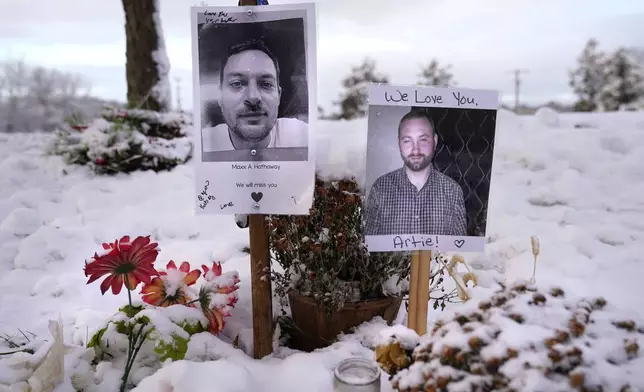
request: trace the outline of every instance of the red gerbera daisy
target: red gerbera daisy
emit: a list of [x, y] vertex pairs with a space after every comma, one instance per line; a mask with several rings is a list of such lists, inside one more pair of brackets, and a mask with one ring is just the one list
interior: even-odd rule
[[159, 272], [160, 277], [154, 277], [150, 283], [144, 285], [141, 292], [143, 301], [152, 305], [165, 307], [177, 304], [185, 304], [191, 300], [187, 292], [187, 287], [192, 285], [196, 282], [202, 272], [197, 269], [190, 271], [190, 264], [184, 261], [178, 270], [173, 259], [166, 265], [166, 271]]
[[85, 275], [90, 277], [87, 284], [91, 283], [103, 276], [109, 274], [99, 286], [103, 295], [110, 287], [114, 295], [119, 294], [124, 283], [127, 289], [132, 290], [136, 288], [140, 282], [149, 283], [152, 276], [159, 275], [153, 266], [159, 251], [156, 243], [151, 243], [149, 236], [140, 236], [131, 242], [129, 236], [125, 236], [113, 243], [102, 243], [105, 251], [102, 255], [95, 254], [91, 261], [84, 266]]

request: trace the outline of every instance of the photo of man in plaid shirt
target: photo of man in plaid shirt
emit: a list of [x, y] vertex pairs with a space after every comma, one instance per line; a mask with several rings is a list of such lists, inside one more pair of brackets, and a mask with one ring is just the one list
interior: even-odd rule
[[433, 159], [438, 139], [433, 122], [423, 111], [410, 111], [401, 118], [398, 128], [398, 143], [403, 166], [379, 177], [373, 184], [368, 194], [365, 211], [365, 236], [416, 234], [466, 236], [466, 213], [463, 192], [458, 183], [446, 175], [438, 171], [433, 165]]

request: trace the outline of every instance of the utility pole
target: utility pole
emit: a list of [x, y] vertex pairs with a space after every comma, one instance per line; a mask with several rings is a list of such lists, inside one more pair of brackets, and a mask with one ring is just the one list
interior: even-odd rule
[[178, 77], [175, 77], [176, 86], [177, 106], [178, 111], [180, 112], [182, 111], [181, 104], [181, 88], [180, 84], [181, 82], [181, 78], [177, 76]]
[[515, 95], [514, 108], [515, 112], [516, 112], [519, 106], [520, 84], [521, 86], [521, 73], [528, 73], [528, 69], [514, 69], [516, 70], [512, 71], [514, 74], [514, 83], [515, 89], [514, 93]]

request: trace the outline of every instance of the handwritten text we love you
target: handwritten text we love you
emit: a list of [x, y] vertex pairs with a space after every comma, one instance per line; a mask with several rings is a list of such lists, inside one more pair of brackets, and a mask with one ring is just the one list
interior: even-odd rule
[[384, 94], [384, 98], [386, 102], [391, 102], [395, 103], [404, 102], [410, 102], [411, 98], [413, 103], [418, 104], [432, 106], [430, 105], [442, 106], [448, 103], [447, 100], [454, 100], [457, 106], [457, 107], [464, 106], [478, 106], [478, 104], [474, 98], [470, 97], [459, 91], [454, 91], [445, 96], [439, 93], [424, 93], [418, 90], [414, 90], [413, 97], [410, 97], [410, 94], [406, 92], [401, 92], [398, 88], [395, 92], [385, 91]]

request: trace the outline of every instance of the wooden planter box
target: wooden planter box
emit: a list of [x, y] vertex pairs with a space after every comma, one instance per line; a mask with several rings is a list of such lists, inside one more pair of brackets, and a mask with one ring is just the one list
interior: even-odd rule
[[333, 343], [338, 334], [351, 332], [351, 329], [378, 316], [382, 317], [390, 326], [396, 317], [402, 301], [402, 297], [387, 297], [379, 299], [348, 303], [341, 309], [331, 313], [330, 317], [327, 317], [324, 305], [320, 305], [311, 298], [291, 291], [289, 297], [292, 319], [296, 327], [292, 337], [292, 348], [308, 352], [328, 346]]

